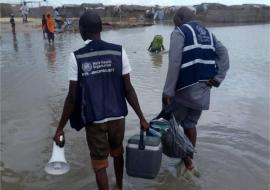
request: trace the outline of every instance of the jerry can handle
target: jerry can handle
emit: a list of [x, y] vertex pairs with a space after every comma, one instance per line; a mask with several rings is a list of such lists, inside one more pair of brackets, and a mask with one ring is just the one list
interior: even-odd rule
[[140, 131], [140, 137], [139, 144], [139, 148], [140, 150], [144, 150], [145, 149], [144, 140], [144, 131], [142, 128]]

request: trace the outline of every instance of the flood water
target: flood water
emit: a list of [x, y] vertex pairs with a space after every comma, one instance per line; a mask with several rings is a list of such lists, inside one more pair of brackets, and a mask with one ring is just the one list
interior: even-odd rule
[[[198, 137], [197, 152], [195, 159], [202, 176], [189, 182], [177, 177], [175, 168], [179, 160], [163, 156], [162, 165], [158, 177], [153, 180], [147, 180], [130, 177], [125, 174], [124, 178], [125, 188], [133, 190], [202, 190], [269, 190], [270, 164], [269, 135], [269, 105], [270, 89], [269, 85], [270, 59], [270, 25], [264, 25], [221, 27], [214, 27], [210, 28], [229, 50], [231, 67], [226, 79], [220, 88], [212, 90], [210, 110], [204, 112], [198, 124]], [[88, 148], [86, 143], [84, 131], [76, 132], [66, 125], [66, 157], [72, 168], [66, 175], [60, 176], [47, 175], [44, 171], [44, 167], [50, 157], [52, 146], [52, 138], [60, 116], [67, 91], [68, 83], [67, 73], [69, 54], [84, 44], [78, 34], [69, 33], [56, 35], [55, 45], [49, 45], [47, 41], [42, 39], [42, 33], [18, 33], [14, 36], [8, 33], [1, 34], [1, 147], [1, 176], [2, 190], [88, 190], [97, 189], [94, 175], [91, 168]], [[168, 54], [150, 56], [146, 50], [151, 40], [155, 34], [162, 34], [165, 41], [165, 48], [169, 48], [169, 40], [172, 26], [162, 25], [156, 25], [149, 27], [106, 31], [102, 33], [102, 38], [108, 41], [122, 44], [128, 54], [132, 68], [132, 81], [137, 92], [141, 106], [148, 120], [152, 119], [161, 109], [161, 95], [166, 75], [168, 62]], [[125, 143], [130, 136], [139, 132], [138, 120], [133, 110], [129, 108], [129, 113], [126, 124]], [[114, 182], [114, 171], [111, 163], [108, 170], [111, 186]]]

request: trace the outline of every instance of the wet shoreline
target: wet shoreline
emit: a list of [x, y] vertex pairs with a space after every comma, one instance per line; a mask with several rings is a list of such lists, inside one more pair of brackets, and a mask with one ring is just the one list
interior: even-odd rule
[[[103, 21], [103, 29], [104, 31], [124, 28], [131, 28], [146, 27], [154, 25], [154, 23], [150, 21], [146, 21], [130, 19], [126, 19], [121, 21], [118, 20], [120, 19], [114, 20], [107, 19]], [[31, 18], [29, 18], [27, 23], [22, 23], [22, 19], [20, 17], [16, 17], [15, 20], [15, 24], [16, 32], [40, 32], [41, 30], [41, 19]], [[9, 18], [0, 18], [1, 29], [1, 33], [8, 33], [13, 31], [9, 22]], [[78, 32], [78, 22], [79, 18], [73, 18], [72, 21], [73, 22], [72, 27], [67, 31], [60, 31], [63, 32]]]
[[[113, 30], [125, 28], [130, 28], [147, 27], [158, 24], [166, 25], [170, 25], [173, 26], [173, 24], [172, 20], [155, 21], [149, 20], [126, 19], [124, 19], [121, 21], [118, 19], [107, 18], [103, 20], [103, 29], [104, 31], [109, 30]], [[16, 32], [40, 32], [41, 30], [41, 19], [33, 18], [29, 18], [29, 22], [24, 24], [22, 22], [21, 17], [16, 17], [15, 20], [16, 28]], [[270, 24], [267, 22], [222, 22], [224, 23], [216, 22], [203, 22], [203, 24], [209, 27], [238, 26], [246, 26], [253, 25]], [[9, 18], [5, 17], [7, 18], [0, 18], [1, 29], [1, 33], [7, 33], [12, 32], [12, 29], [9, 22]], [[78, 22], [79, 18], [73, 18], [73, 24], [72, 29], [68, 32], [78, 32]]]

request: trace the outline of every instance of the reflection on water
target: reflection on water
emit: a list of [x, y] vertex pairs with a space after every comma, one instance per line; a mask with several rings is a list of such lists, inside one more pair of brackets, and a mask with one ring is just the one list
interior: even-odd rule
[[32, 49], [32, 42], [30, 33], [24, 33], [24, 42], [26, 43], [26, 47], [30, 49]]
[[161, 67], [162, 63], [163, 55], [160, 53], [156, 53], [158, 54], [151, 54], [151, 60], [153, 64], [157, 67]]
[[18, 52], [18, 43], [16, 35], [16, 33], [14, 33], [13, 36], [13, 46], [15, 51]]
[[[200, 178], [188, 182], [181, 178], [177, 177], [177, 166], [180, 159], [173, 159], [163, 156], [161, 169], [157, 178], [153, 180], [147, 180], [129, 177], [125, 173], [124, 180], [126, 189], [138, 190], [147, 189], [165, 190], [172, 189], [198, 190], [202, 189], [211, 190], [241, 190], [264, 190], [268, 188], [269, 182], [269, 90], [269, 85], [270, 45], [270, 25], [219, 27], [210, 28], [215, 34], [227, 47], [230, 53], [231, 67], [227, 78], [221, 87], [212, 91], [211, 109], [203, 114], [198, 125], [198, 142], [195, 160], [202, 174]], [[83, 45], [79, 34], [57, 34], [54, 46], [50, 45], [42, 37], [42, 33], [18, 33], [14, 35], [6, 33], [1, 35], [1, 64], [1, 162], [1, 181], [3, 189], [14, 190], [46, 190], [51, 189], [64, 190], [68, 189], [77, 190], [96, 189], [95, 178], [89, 162], [89, 153], [85, 139], [85, 131], [75, 132], [67, 126], [66, 131], [67, 142], [65, 147], [66, 157], [72, 169], [65, 175], [54, 177], [46, 174], [43, 169], [51, 155], [52, 147], [52, 136], [57, 125], [62, 109], [68, 86], [67, 73], [68, 62], [70, 53]], [[169, 39], [172, 26], [164, 25], [158, 25], [150, 27], [107, 31], [102, 34], [102, 38], [111, 42], [122, 44], [128, 54], [132, 68], [132, 81], [138, 94], [143, 111], [149, 120], [155, 116], [160, 110], [161, 104], [161, 94], [167, 71], [168, 54], [149, 54], [147, 49], [154, 35], [158, 33], [164, 37], [164, 46], [169, 48]], [[130, 108], [126, 124], [126, 134], [125, 143], [128, 138], [139, 131], [138, 119]], [[112, 187], [115, 180], [111, 162], [108, 173]]]
[[47, 50], [46, 54], [48, 62], [48, 64], [54, 64], [56, 61], [56, 52], [55, 45], [53, 44], [46, 44], [44, 48], [45, 49]]

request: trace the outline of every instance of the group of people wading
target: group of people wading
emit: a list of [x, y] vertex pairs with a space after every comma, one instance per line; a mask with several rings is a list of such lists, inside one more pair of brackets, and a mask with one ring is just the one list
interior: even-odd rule
[[[140, 107], [138, 98], [131, 82], [130, 77], [131, 67], [126, 52], [122, 46], [106, 42], [101, 39], [102, 23], [101, 19], [98, 14], [87, 10], [80, 18], [79, 23], [79, 28], [82, 39], [85, 41], [85, 45], [71, 54], [69, 64], [69, 89], [61, 118], [54, 136], [54, 140], [58, 146], [62, 146], [62, 140], [64, 136], [64, 127], [73, 114], [80, 114], [80, 119], [77, 124], [83, 123], [86, 133], [86, 138], [90, 152], [91, 164], [95, 173], [97, 185], [100, 190], [109, 190], [109, 184], [106, 169], [109, 165], [108, 158], [109, 155], [113, 157], [113, 163], [115, 172], [116, 182], [114, 189], [122, 189], [123, 184], [124, 152], [123, 143], [125, 127], [125, 118], [128, 113], [127, 101], [138, 116], [140, 128], [147, 130], [149, 126]], [[224, 79], [229, 68], [229, 59], [227, 50], [219, 40], [205, 27], [199, 22], [194, 20], [194, 14], [188, 7], [183, 7], [177, 10], [173, 20], [175, 25], [170, 41], [168, 72], [162, 96], [162, 102], [164, 106], [175, 105], [174, 115], [179, 125], [183, 128], [184, 132], [194, 147], [196, 146], [197, 134], [196, 126], [203, 110], [208, 110], [210, 102], [210, 92], [213, 87], [218, 87]], [[194, 176], [199, 177], [199, 172], [192, 157], [183, 157], [184, 164], [182, 164], [183, 172], [183, 177], [188, 178]], [[153, 49], [149, 48], [149, 51], [159, 51], [162, 49], [162, 39], [159, 35], [158, 43], [159, 47]]]

